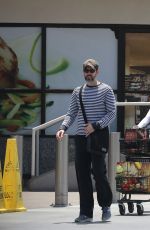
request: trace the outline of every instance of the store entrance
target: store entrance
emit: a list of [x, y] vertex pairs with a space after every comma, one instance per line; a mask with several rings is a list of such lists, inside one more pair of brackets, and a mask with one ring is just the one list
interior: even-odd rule
[[[150, 101], [150, 46], [150, 33], [126, 33], [125, 38], [125, 101]], [[146, 106], [131, 106], [125, 108], [125, 128], [131, 128], [134, 124], [138, 124], [146, 114], [150, 107]]]

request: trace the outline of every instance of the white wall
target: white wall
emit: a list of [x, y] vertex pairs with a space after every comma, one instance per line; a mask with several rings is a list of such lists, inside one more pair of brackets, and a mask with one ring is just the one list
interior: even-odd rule
[[150, 7], [150, 0], [88, 0], [0, 0], [0, 22], [15, 22], [22, 23], [20, 22], [31, 23], [79, 23], [96, 23], [103, 24], [101, 23], [116, 24], [150, 24], [150, 15], [149, 11]]

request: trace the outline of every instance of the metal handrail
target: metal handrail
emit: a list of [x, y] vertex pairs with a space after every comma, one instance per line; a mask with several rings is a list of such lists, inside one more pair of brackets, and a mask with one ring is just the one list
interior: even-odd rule
[[[33, 128], [32, 129], [32, 155], [31, 172], [31, 176], [39, 175], [39, 166], [38, 168], [39, 160], [39, 148], [36, 146], [39, 145], [39, 130], [45, 129], [63, 120], [65, 116], [66, 115], [63, 115], [57, 118], [47, 122], [41, 125], [37, 126]], [[150, 102], [116, 102], [116, 106], [145, 106], [150, 105]], [[38, 166], [36, 167], [35, 168], [35, 163]]]
[[45, 129], [56, 124], [57, 123], [63, 120], [65, 116], [66, 115], [63, 115], [57, 118], [40, 125], [33, 128], [32, 129], [32, 149], [31, 166], [31, 176], [36, 176], [34, 175], [38, 176], [39, 174], [39, 167], [36, 167], [35, 165], [35, 161], [37, 166], [38, 166], [39, 160], [39, 146], [38, 144], [38, 149], [37, 147], [37, 143], [39, 144], [39, 134], [39, 130]]
[[150, 102], [116, 102], [116, 106], [145, 106], [150, 105]]

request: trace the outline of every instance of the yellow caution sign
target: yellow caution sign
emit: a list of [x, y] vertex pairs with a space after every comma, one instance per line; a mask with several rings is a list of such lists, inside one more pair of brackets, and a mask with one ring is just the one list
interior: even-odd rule
[[0, 164], [0, 213], [2, 213], [6, 212], [5, 205], [5, 203], [3, 193], [3, 187], [2, 174], [1, 165], [1, 161]]
[[7, 212], [23, 211], [27, 210], [26, 209], [23, 204], [22, 189], [21, 179], [19, 165], [18, 157], [17, 144], [16, 139], [12, 138], [8, 139], [7, 140], [6, 151], [4, 167], [3, 180], [3, 188], [5, 204], [5, 209], [6, 207]]

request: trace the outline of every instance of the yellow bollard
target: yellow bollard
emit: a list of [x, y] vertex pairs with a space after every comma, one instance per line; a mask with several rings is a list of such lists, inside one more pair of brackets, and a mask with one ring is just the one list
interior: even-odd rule
[[3, 188], [5, 204], [5, 209], [6, 207], [7, 212], [24, 211], [26, 211], [26, 209], [23, 204], [22, 192], [22, 188], [20, 172], [19, 165], [18, 157], [17, 144], [16, 139], [12, 138], [8, 139], [7, 140], [6, 151], [4, 167], [3, 182]]
[[6, 212], [5, 205], [5, 203], [3, 193], [3, 187], [2, 174], [1, 165], [1, 161], [0, 164], [0, 213], [2, 213]]

